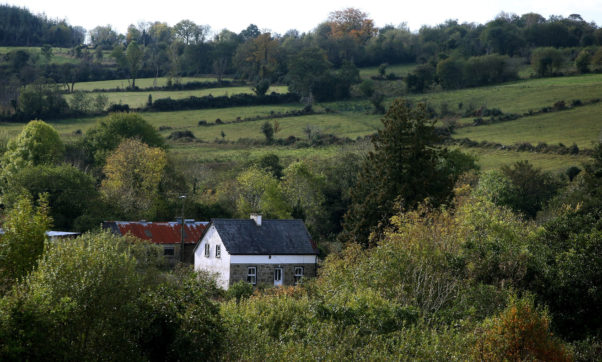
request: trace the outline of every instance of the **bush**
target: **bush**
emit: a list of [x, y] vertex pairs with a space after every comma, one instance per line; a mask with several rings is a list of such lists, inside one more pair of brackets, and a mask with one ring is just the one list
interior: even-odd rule
[[249, 297], [253, 294], [254, 288], [252, 284], [243, 281], [239, 281], [230, 286], [226, 294], [228, 299], [235, 299], [238, 304], [242, 300], [240, 299], [245, 299]]
[[581, 171], [580, 167], [572, 166], [565, 171], [565, 173], [571, 182]]
[[188, 130], [184, 131], [175, 131], [170, 134], [167, 138], [171, 140], [185, 140], [190, 141], [196, 139], [196, 138], [192, 132]]
[[109, 113], [120, 112], [129, 112], [130, 110], [130, 108], [128, 104], [111, 104], [107, 110]]
[[506, 309], [498, 316], [484, 322], [479, 333], [479, 338], [473, 348], [473, 355], [476, 360], [505, 360], [516, 361], [531, 360], [554, 361], [572, 361], [573, 359], [569, 349], [563, 342], [553, 336], [550, 330], [551, 319], [547, 311], [536, 309], [532, 298], [524, 297], [520, 299], [513, 298]]
[[228, 96], [221, 96], [215, 97], [210, 95], [202, 97], [191, 97], [180, 99], [163, 98], [155, 100], [151, 108], [157, 111], [168, 111], [194, 109], [225, 108], [239, 106], [244, 106], [261, 105], [291, 103], [298, 102], [298, 96], [292, 93], [282, 94], [273, 93], [259, 97], [255, 95], [247, 94], [239, 94]]

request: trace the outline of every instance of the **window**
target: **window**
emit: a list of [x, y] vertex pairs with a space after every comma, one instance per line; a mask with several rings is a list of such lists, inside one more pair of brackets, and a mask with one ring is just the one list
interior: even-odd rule
[[173, 247], [164, 247], [164, 256], [174, 256], [175, 254], [175, 248]]
[[221, 247], [220, 245], [216, 245], [215, 253], [215, 257], [218, 258], [222, 257], [221, 256]]
[[247, 282], [253, 284], [251, 285], [256, 285], [256, 267], [248, 267]]
[[205, 245], [205, 257], [210, 257], [210, 246], [207, 242]]
[[304, 272], [304, 268], [302, 267], [295, 267], [294, 272], [294, 282], [296, 286], [300, 281], [303, 276]]

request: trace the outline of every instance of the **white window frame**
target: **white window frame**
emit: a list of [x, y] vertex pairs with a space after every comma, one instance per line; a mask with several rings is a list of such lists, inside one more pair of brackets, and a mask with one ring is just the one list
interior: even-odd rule
[[302, 266], [295, 266], [294, 269], [294, 284], [297, 285], [303, 277], [304, 275], [304, 267]]
[[[171, 246], [173, 247], [164, 247], [163, 254], [165, 256], [172, 257], [170, 256], [175, 256], [175, 247]], [[171, 251], [171, 253], [168, 253], [168, 251]]]
[[207, 243], [205, 245], [205, 257], [209, 258], [210, 256], [210, 245], [211, 244]]
[[221, 258], [221, 247], [220, 245], [216, 245], [215, 252], [215, 257], [217, 258]]
[[248, 267], [247, 270], [247, 282], [253, 285], [256, 285], [257, 283], [257, 267]]

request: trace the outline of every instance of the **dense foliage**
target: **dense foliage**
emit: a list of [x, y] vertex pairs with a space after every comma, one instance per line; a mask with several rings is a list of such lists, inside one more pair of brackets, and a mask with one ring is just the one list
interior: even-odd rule
[[0, 46], [40, 46], [46, 44], [59, 47], [71, 47], [83, 43], [85, 36], [85, 30], [80, 27], [74, 27], [67, 24], [65, 20], [59, 20], [49, 19], [44, 16], [34, 15], [26, 9], [4, 4], [0, 6]]

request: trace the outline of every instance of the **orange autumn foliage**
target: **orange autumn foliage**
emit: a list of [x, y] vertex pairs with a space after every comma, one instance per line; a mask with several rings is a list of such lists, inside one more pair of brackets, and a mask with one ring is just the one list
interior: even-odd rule
[[535, 309], [532, 298], [524, 297], [520, 299], [513, 299], [505, 310], [498, 316], [484, 322], [477, 341], [473, 349], [473, 356], [478, 360], [491, 361], [495, 360], [514, 361], [537, 360], [548, 361], [573, 361], [572, 353], [565, 345], [550, 332], [550, 318], [547, 311]]

